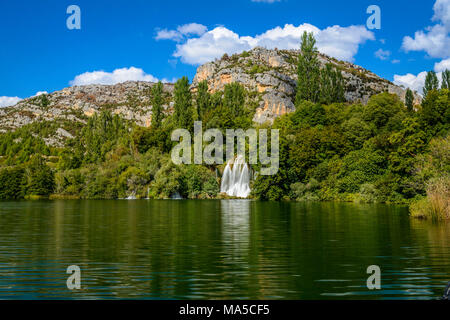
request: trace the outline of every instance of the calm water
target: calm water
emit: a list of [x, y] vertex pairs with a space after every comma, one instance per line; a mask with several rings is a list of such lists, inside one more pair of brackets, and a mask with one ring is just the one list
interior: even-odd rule
[[[438, 225], [409, 219], [406, 208], [379, 205], [280, 203], [232, 200], [204, 201], [84, 201], [0, 202], [0, 299], [92, 299], [139, 298], [162, 299], [432, 299], [442, 296], [446, 284], [450, 279], [450, 225]], [[366, 286], [366, 270], [369, 265], [380, 265], [382, 272], [382, 291], [369, 291]], [[68, 265], [79, 265], [82, 273], [82, 290], [70, 291], [66, 286]]]

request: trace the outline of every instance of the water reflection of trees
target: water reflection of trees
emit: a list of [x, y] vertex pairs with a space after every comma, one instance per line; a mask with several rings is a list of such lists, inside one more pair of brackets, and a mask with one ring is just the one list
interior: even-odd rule
[[[403, 208], [396, 207], [327, 203], [318, 204], [224, 200], [220, 201], [72, 201], [31, 203], [23, 202], [15, 208], [2, 207], [0, 217], [0, 264], [4, 264], [7, 276], [17, 281], [8, 285], [24, 291], [37, 289], [41, 296], [93, 297], [214, 298], [292, 298], [329, 298], [336, 294], [351, 293], [360, 298], [370, 298], [365, 285], [367, 266], [377, 264], [382, 268], [383, 278], [390, 286], [385, 293], [388, 298], [409, 293], [427, 296], [441, 294], [440, 282], [448, 281], [449, 267], [450, 224], [435, 225], [427, 222], [410, 220]], [[82, 292], [70, 294], [65, 287], [66, 267], [74, 263], [82, 268]]]

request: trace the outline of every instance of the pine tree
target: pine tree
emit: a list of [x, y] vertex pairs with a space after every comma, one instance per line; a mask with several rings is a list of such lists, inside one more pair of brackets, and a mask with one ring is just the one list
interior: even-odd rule
[[439, 81], [435, 72], [433, 71], [429, 71], [427, 74], [425, 82], [425, 85], [423, 89], [424, 97], [426, 97], [430, 91], [439, 89]]
[[209, 92], [208, 91], [208, 84], [206, 80], [201, 82], [200, 82], [198, 86], [197, 101], [197, 108], [198, 120], [202, 120], [204, 115], [210, 107], [211, 105], [211, 96]]
[[193, 121], [192, 100], [192, 96], [190, 90], [188, 77], [183, 77], [175, 83], [174, 96], [174, 117], [176, 122], [179, 127], [185, 129], [189, 130], [193, 129]]
[[441, 88], [444, 89], [450, 89], [450, 70], [446, 69], [442, 74], [442, 84]]
[[304, 100], [308, 100], [312, 102], [319, 102], [319, 90], [320, 68], [320, 63], [317, 57], [318, 53], [316, 46], [315, 48], [316, 41], [312, 33], [303, 32], [301, 43], [301, 51], [298, 62], [298, 76], [296, 102], [298, 104]]
[[163, 118], [163, 85], [161, 81], [160, 81], [155, 85], [153, 86], [151, 90], [152, 94], [152, 126], [155, 128], [159, 128], [161, 125]]
[[413, 111], [414, 101], [414, 99], [413, 92], [408, 88], [406, 92], [405, 99], [405, 103], [407, 107], [408, 111]]

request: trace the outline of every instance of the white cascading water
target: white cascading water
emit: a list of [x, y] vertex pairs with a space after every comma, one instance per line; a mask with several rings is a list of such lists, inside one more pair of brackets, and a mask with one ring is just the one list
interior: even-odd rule
[[136, 197], [136, 191], [133, 191], [131, 195], [130, 195], [126, 198], [124, 199], [129, 200], [134, 200], [138, 199]]
[[251, 190], [249, 185], [250, 181], [250, 175], [248, 166], [245, 162], [244, 156], [239, 155], [236, 159], [232, 159], [228, 162], [226, 166], [222, 177], [221, 188], [221, 193], [225, 193], [229, 196], [243, 198], [247, 198], [250, 194]]

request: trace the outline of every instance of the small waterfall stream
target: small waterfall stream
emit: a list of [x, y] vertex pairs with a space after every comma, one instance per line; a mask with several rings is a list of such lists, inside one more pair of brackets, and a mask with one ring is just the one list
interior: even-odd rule
[[138, 199], [136, 197], [136, 191], [134, 191], [126, 198], [124, 199], [129, 200], [134, 200]]
[[225, 169], [222, 177], [221, 188], [221, 193], [225, 193], [229, 196], [243, 198], [247, 198], [250, 194], [251, 190], [249, 185], [250, 181], [250, 174], [248, 166], [243, 156], [239, 155], [236, 159], [229, 160]]

